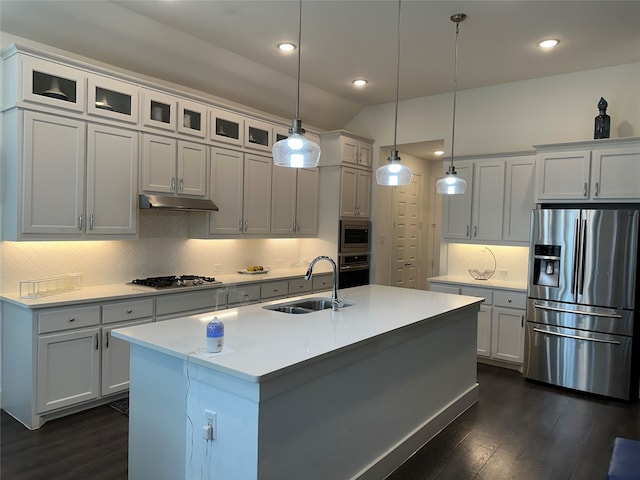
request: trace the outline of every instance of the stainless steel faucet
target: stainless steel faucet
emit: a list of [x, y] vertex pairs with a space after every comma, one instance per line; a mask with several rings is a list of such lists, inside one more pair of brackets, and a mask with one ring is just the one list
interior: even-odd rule
[[333, 259], [324, 255], [322, 255], [317, 257], [312, 260], [305, 275], [305, 280], [310, 280], [312, 276], [312, 271], [314, 266], [317, 262], [321, 260], [325, 260], [331, 263], [333, 271], [333, 280], [331, 303], [332, 301], [332, 310], [338, 310], [342, 305], [343, 307], [343, 302], [338, 299], [337, 290], [337, 265]]

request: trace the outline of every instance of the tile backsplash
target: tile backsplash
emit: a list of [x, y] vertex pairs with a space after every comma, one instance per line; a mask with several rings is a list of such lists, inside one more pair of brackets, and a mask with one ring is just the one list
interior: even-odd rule
[[482, 245], [460, 244], [451, 243], [446, 245], [447, 251], [447, 275], [467, 276], [471, 279], [468, 269], [488, 270], [493, 269], [494, 262], [490, 253], [485, 250], [487, 246], [496, 257], [496, 271], [493, 278], [509, 281], [527, 281], [529, 247]]
[[[57, 242], [0, 242], [0, 291], [7, 293], [18, 291], [20, 281], [63, 275], [69, 273], [82, 273], [82, 286], [124, 283], [136, 278], [164, 275], [183, 274], [214, 275], [233, 272], [249, 265], [258, 264], [275, 268], [287, 268], [301, 260], [302, 239], [230, 239], [196, 240], [188, 238], [188, 216], [183, 213], [169, 212], [140, 212], [139, 239], [129, 241], [79, 241]], [[306, 251], [310, 243], [313, 239], [305, 239]]]

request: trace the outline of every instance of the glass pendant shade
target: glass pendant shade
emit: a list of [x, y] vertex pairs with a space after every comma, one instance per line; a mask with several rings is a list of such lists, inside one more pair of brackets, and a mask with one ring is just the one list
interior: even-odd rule
[[376, 181], [378, 185], [395, 186], [407, 185], [410, 184], [412, 176], [413, 175], [411, 169], [400, 163], [400, 158], [397, 154], [397, 151], [393, 151], [386, 165], [379, 167], [376, 171]]
[[443, 178], [439, 179], [436, 184], [437, 193], [442, 194], [462, 194], [466, 192], [467, 182], [463, 178], [459, 177], [453, 166], [451, 166]]
[[304, 137], [304, 129], [299, 128], [299, 123], [294, 122], [294, 127], [291, 128], [289, 137], [276, 142], [272, 149], [273, 160], [275, 165], [283, 167], [302, 168], [310, 168], [317, 167], [319, 162], [321, 150], [318, 144]]

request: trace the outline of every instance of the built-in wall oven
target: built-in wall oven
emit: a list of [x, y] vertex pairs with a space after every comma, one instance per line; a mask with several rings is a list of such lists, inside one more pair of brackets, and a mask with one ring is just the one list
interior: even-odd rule
[[347, 288], [369, 284], [370, 264], [371, 230], [371, 222], [367, 220], [353, 219], [342, 218], [340, 222], [338, 279], [338, 288]]
[[347, 288], [369, 284], [370, 262], [368, 253], [364, 253], [362, 254], [339, 254], [339, 260], [338, 283], [339, 288]]

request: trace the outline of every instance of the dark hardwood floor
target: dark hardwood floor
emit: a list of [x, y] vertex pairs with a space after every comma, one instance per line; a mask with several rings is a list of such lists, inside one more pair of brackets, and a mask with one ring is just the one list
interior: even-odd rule
[[[582, 395], [524, 381], [519, 373], [479, 364], [480, 401], [437, 436], [390, 476], [387, 480], [468, 479], [603, 480], [606, 476], [613, 440], [617, 435], [640, 440], [640, 405]], [[107, 405], [47, 423], [38, 431], [29, 431], [3, 411], [1, 421], [0, 477], [4, 480], [122, 480], [127, 478], [127, 417]]]

